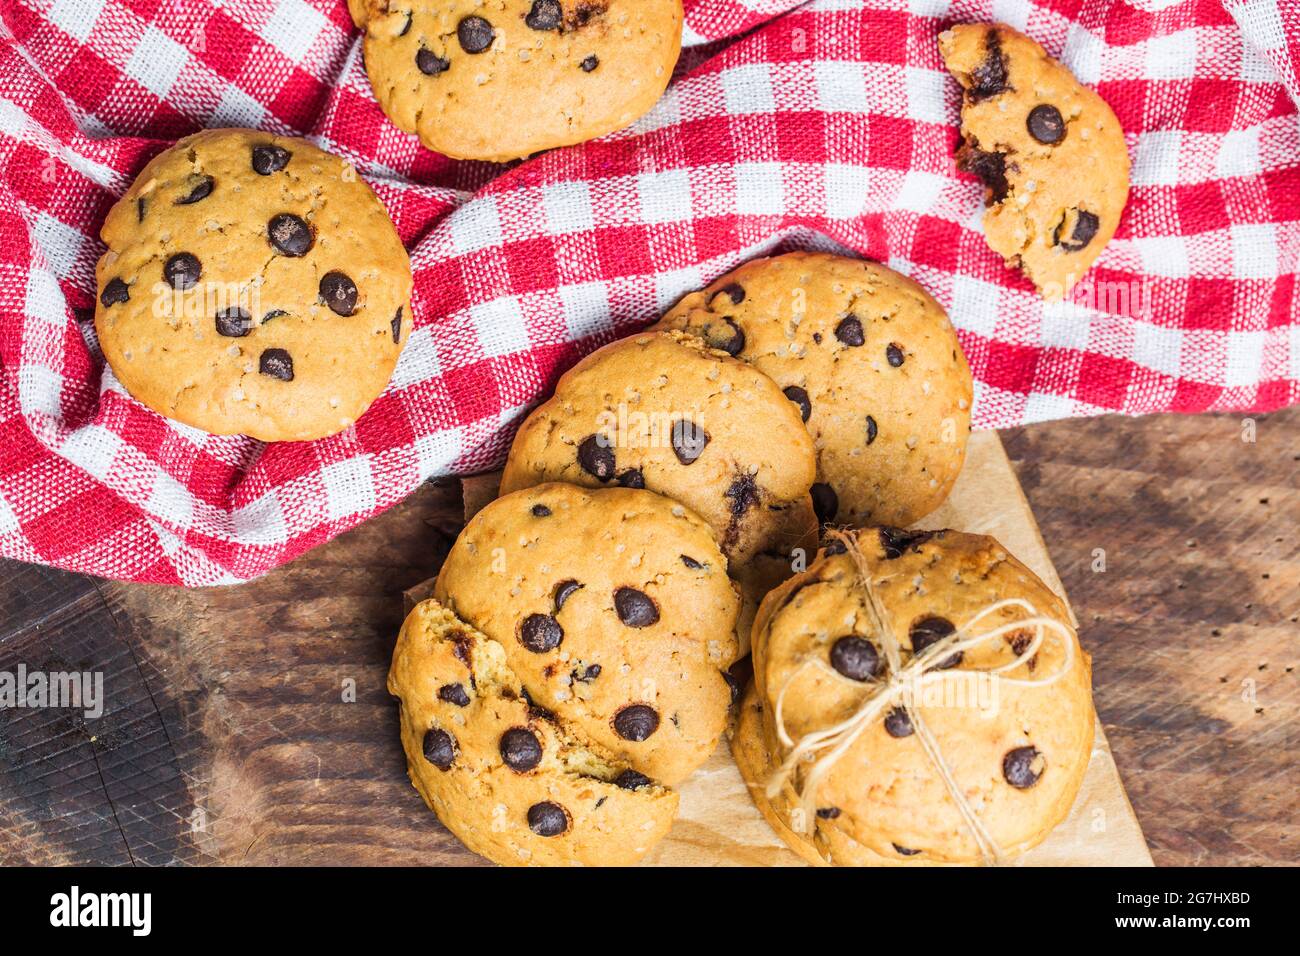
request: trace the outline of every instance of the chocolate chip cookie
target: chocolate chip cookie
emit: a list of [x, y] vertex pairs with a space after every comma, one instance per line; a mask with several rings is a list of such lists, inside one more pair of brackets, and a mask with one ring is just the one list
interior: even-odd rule
[[426, 147], [454, 158], [505, 161], [546, 149], [582, 142], [627, 126], [651, 108], [665, 89], [679, 53], [682, 18], [681, 0], [455, 0], [436, 4], [430, 0], [370, 0], [365, 48], [366, 67], [379, 105], [397, 127], [418, 135]]
[[416, 606], [404, 622], [394, 653], [387, 688], [401, 700], [401, 735], [412, 783], [446, 827], [473, 851], [501, 865], [629, 865], [635, 863], [669, 831], [678, 805], [678, 793], [649, 779], [621, 759], [584, 737], [561, 712], [545, 710], [532, 702], [503, 645], [466, 624], [433, 599]]
[[875, 263], [826, 254], [799, 252], [747, 263], [698, 292], [687, 295], [662, 318], [659, 327], [685, 330], [759, 369], [775, 381], [806, 424], [816, 447], [818, 476], [812, 490], [813, 503], [822, 522], [909, 525], [942, 504], [961, 470], [970, 426], [972, 387], [970, 372], [952, 326], [943, 308], [914, 281]]
[[348, 164], [304, 141], [244, 129], [200, 131], [154, 157], [109, 213], [101, 234], [108, 248], [99, 261], [96, 328], [105, 358], [119, 381], [134, 398], [163, 415], [215, 434], [243, 434], [266, 441], [308, 440], [334, 434], [354, 423], [386, 386], [411, 327], [409, 259], [381, 202]]
[[816, 530], [809, 490], [815, 478], [814, 446], [797, 409], [767, 375], [679, 330], [642, 333], [599, 349], [561, 377], [553, 397], [530, 414], [517, 433], [505, 467], [501, 486], [503, 493], [545, 481], [566, 481], [584, 485], [646, 488], [681, 502], [710, 524], [743, 591], [748, 609], [741, 616], [742, 642], [761, 596], [791, 573], [791, 551], [815, 548]]
[[957, 154], [958, 167], [984, 182], [987, 208], [983, 220], [987, 243], [1013, 267], [1019, 267], [1047, 300], [1062, 299], [1088, 270], [1116, 230], [1128, 197], [1130, 164], [1122, 130], [1111, 108], [1031, 39], [1001, 24], [958, 25], [940, 35], [940, 49], [947, 68], [963, 87], [961, 114], [962, 143]]
[[768, 595], [758, 613], [753, 638], [754, 681], [744, 697], [733, 751], [760, 809], [790, 846], [812, 862], [840, 864], [961, 864], [1008, 859], [1038, 844], [1069, 812], [1089, 763], [1094, 725], [1088, 656], [1079, 647], [1066, 607], [1045, 584], [990, 537], [949, 531], [923, 532], [869, 529], [831, 539], [813, 566]]
[[438, 577], [434, 597], [504, 648], [505, 658], [535, 706], [558, 716], [573, 734], [659, 784], [672, 786], [684, 779], [712, 753], [725, 724], [732, 693], [724, 673], [738, 656], [734, 632], [738, 599], [708, 525], [682, 505], [650, 492], [631, 488], [588, 489], [569, 484], [547, 483], [500, 497], [472, 518], [456, 541]]

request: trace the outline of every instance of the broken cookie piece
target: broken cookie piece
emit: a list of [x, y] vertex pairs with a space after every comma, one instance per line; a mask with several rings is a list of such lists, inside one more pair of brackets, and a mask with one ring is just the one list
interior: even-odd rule
[[1091, 266], [1114, 233], [1128, 197], [1130, 164], [1122, 129], [1111, 108], [1027, 36], [998, 24], [965, 24], [946, 31], [938, 39], [946, 67], [964, 88], [961, 115], [962, 141], [955, 158], [959, 169], [977, 176], [985, 186], [984, 228], [988, 245], [1030, 278], [1046, 300], [1062, 300]]

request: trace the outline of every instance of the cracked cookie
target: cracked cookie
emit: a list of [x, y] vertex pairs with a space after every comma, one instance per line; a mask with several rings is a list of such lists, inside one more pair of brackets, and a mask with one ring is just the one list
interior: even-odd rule
[[814, 446], [797, 409], [767, 375], [679, 330], [638, 334], [595, 351], [560, 378], [553, 397], [530, 413], [515, 437], [502, 478], [503, 493], [546, 481], [645, 488], [684, 503], [711, 526], [746, 599], [739, 623], [742, 647], [748, 639], [748, 625], [763, 594], [790, 574], [792, 549], [815, 549], [816, 527], [809, 491], [815, 478]]
[[768, 595], [760, 608], [753, 635], [754, 679], [743, 698], [732, 750], [760, 810], [786, 842], [810, 862], [842, 865], [961, 864], [1008, 859], [1038, 844], [1068, 815], [1089, 764], [1094, 728], [1089, 659], [1079, 646], [1066, 607], [1046, 585], [990, 537], [950, 531], [907, 532], [884, 528], [833, 536], [812, 566]]
[[875, 263], [820, 253], [798, 252], [748, 263], [683, 299], [665, 314], [658, 327], [684, 330], [752, 365], [774, 380], [799, 412], [816, 446], [818, 476], [811, 492], [819, 520], [833, 523], [909, 525], [935, 509], [947, 496], [962, 467], [970, 427], [971, 375], [953, 328], [941, 306], [914, 281]]
[[105, 357], [123, 387], [139, 401], [162, 415], [215, 434], [243, 434], [266, 441], [307, 440], [334, 434], [350, 426], [385, 388], [411, 327], [409, 260], [383, 205], [348, 164], [304, 141], [242, 129], [200, 131], [154, 157], [108, 214], [101, 236], [108, 247], [97, 266], [98, 296], [94, 325]]
[[648, 491], [626, 488], [593, 489], [551, 482], [500, 497], [471, 518], [452, 548], [437, 579], [434, 597], [503, 648], [506, 660], [535, 706], [556, 716], [577, 737], [658, 784], [672, 786], [684, 779], [713, 753], [726, 721], [732, 693], [725, 672], [738, 656], [734, 632], [738, 599], [708, 525], [682, 505]]
[[364, 51], [366, 68], [377, 100], [385, 113], [398, 128], [417, 134], [426, 147], [454, 158], [507, 161], [551, 148], [583, 142], [627, 126], [651, 108], [666, 87], [680, 51], [682, 0], [455, 0], [436, 4], [430, 0], [369, 0]]
[[647, 778], [626, 761], [585, 738], [562, 713], [545, 710], [533, 704], [503, 645], [463, 622], [434, 599], [415, 606], [401, 628], [388, 679], [388, 690], [401, 700], [400, 728], [411, 782], [443, 824], [471, 850], [501, 865], [630, 865], [641, 859], [670, 829], [678, 804], [678, 793]]
[[1122, 129], [1109, 106], [1029, 38], [1001, 24], [956, 25], [939, 36], [940, 51], [947, 67], [963, 89], [958, 167], [977, 176], [985, 186], [987, 209], [983, 221], [987, 244], [1025, 274], [1048, 301], [1062, 299], [1091, 266], [1116, 230], [1128, 197], [1130, 164]]

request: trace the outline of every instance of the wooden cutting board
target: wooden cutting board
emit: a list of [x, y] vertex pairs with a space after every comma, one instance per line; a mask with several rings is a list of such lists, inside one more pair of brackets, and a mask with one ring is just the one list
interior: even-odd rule
[[[681, 810], [671, 832], [645, 861], [652, 865], [805, 865], [780, 840], [757, 811], [725, 744], [681, 789]], [[977, 432], [972, 435], [964, 468], [949, 500], [917, 527], [946, 528], [991, 535], [1069, 602], [997, 433]], [[1101, 722], [1097, 722], [1091, 761], [1081, 790], [1069, 817], [1038, 847], [1014, 861], [1019, 865], [1060, 865], [1153, 866], [1151, 857], [1117, 770]], [[463, 484], [466, 520], [496, 496], [499, 473], [467, 479]], [[407, 609], [432, 593], [432, 578], [406, 593]]]

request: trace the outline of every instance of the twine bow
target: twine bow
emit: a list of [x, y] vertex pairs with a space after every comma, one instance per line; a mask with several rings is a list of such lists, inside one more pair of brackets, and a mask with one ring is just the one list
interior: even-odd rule
[[[915, 699], [923, 686], [976, 671], [993, 676], [994, 680], [1022, 686], [1049, 686], [1071, 670], [1075, 655], [1073, 630], [1051, 617], [1040, 614], [1030, 601], [1012, 597], [986, 605], [951, 633], [927, 647], [904, 664], [890, 616], [875, 592], [865, 558], [858, 546], [856, 533], [833, 530], [829, 535], [844, 544], [855, 565], [871, 628], [879, 637], [887, 663], [887, 676], [880, 680], [850, 717], [793, 741], [784, 725], [783, 712], [785, 696], [796, 679], [808, 668], [820, 668], [833, 679], [858, 687], [862, 684], [838, 673], [819, 656], [807, 657], [784, 682], [775, 700], [774, 719], [778, 740], [789, 752], [767, 783], [767, 798], [774, 799], [802, 762], [813, 761], [796, 792], [803, 818], [791, 821], [796, 832], [811, 833], [817, 793], [824, 778], [866, 728], [872, 725], [889, 706], [902, 706], [925, 753], [945, 785], [973, 837], [985, 864], [1001, 864], [1004, 855], [959, 787], [933, 733], [921, 718]], [[960, 652], [1032, 627], [1033, 639], [1018, 650], [1013, 660], [989, 669], [944, 670], [933, 666]], [[1035, 678], [1003, 676], [1036, 656], [1049, 631], [1064, 645], [1063, 661], [1054, 672]], [[1008, 607], [1020, 608], [1027, 616], [973, 635], [980, 622]]]

